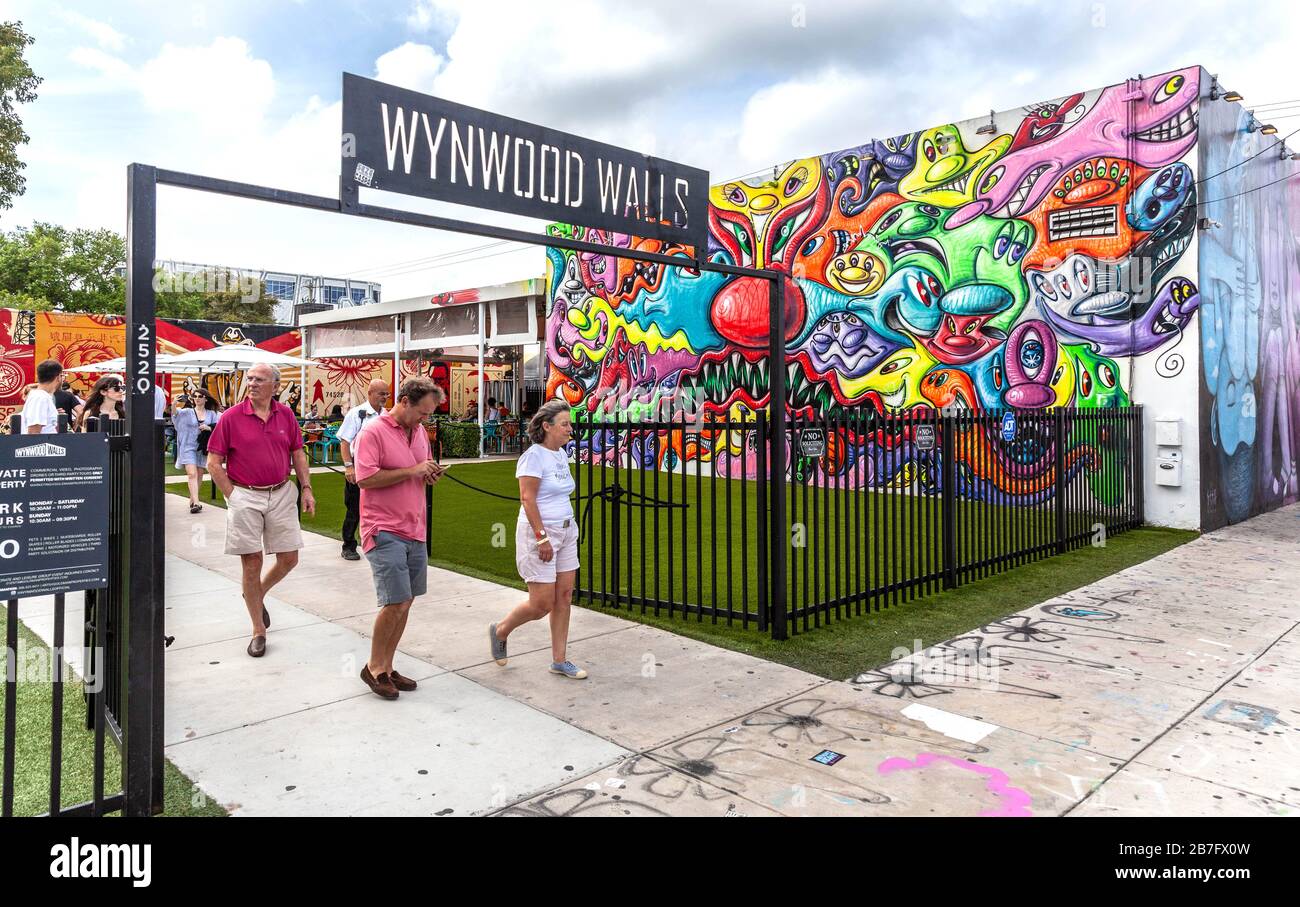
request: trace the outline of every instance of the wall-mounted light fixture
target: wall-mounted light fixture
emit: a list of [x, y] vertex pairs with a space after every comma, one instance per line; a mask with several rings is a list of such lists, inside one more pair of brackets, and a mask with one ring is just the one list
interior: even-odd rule
[[1233, 91], [1224, 92], [1219, 84], [1216, 75], [1212, 77], [1212, 82], [1209, 96], [1211, 100], [1224, 100], [1230, 102], [1239, 102], [1243, 100], [1243, 96], [1240, 93]]
[[1198, 228], [1202, 230], [1208, 230], [1212, 228], [1221, 228], [1222, 224], [1215, 220], [1207, 217], [1198, 219]]
[[1245, 131], [1249, 133], [1259, 132], [1263, 135], [1274, 135], [1277, 131], [1276, 127], [1270, 124], [1265, 124], [1258, 121], [1254, 115], [1254, 111], [1249, 111], [1249, 124]]
[[984, 135], [992, 135], [996, 134], [997, 130], [996, 124], [994, 118], [994, 111], [990, 110], [990, 121], [986, 124], [981, 126], [976, 130], [977, 134]]

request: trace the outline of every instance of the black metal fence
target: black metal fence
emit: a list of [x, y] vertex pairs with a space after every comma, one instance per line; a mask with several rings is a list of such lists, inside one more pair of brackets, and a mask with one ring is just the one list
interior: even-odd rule
[[[1049, 555], [1096, 543], [1142, 524], [1141, 409], [1029, 411], [855, 411], [829, 418], [791, 417], [783, 430], [787, 469], [776, 476], [769, 471], [772, 432], [763, 412], [748, 418], [657, 421], [581, 420], [575, 421], [576, 480], [584, 551], [576, 595], [593, 603], [757, 628], [778, 638], [986, 577]], [[769, 585], [772, 576], [784, 576], [783, 591]], [[780, 495], [786, 507], [771, 506]]]

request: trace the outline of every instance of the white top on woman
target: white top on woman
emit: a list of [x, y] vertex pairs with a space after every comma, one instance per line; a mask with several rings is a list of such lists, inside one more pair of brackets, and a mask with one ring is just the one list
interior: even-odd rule
[[[537, 497], [537, 505], [543, 524], [548, 526], [560, 523], [574, 516], [570, 498], [575, 489], [575, 481], [570, 471], [567, 454], [563, 449], [553, 450], [538, 442], [529, 447], [519, 458], [516, 469], [516, 477], [537, 477], [540, 481]], [[522, 506], [519, 519], [527, 520]]]

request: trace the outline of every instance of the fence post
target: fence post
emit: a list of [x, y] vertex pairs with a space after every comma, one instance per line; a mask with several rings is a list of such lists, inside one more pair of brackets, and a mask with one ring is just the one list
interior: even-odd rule
[[954, 589], [957, 585], [957, 567], [955, 515], [957, 497], [956, 492], [956, 458], [955, 454], [956, 420], [952, 415], [943, 415], [942, 420], [942, 435], [940, 447], [941, 470], [943, 575], [943, 589]]
[[769, 458], [770, 478], [769, 484], [771, 529], [769, 535], [771, 562], [769, 573], [769, 587], [771, 595], [771, 637], [781, 641], [788, 637], [787, 618], [786, 557], [788, 539], [786, 521], [786, 392], [785, 331], [783, 277], [779, 275], [771, 280], [769, 288], [769, 400], [771, 449]]
[[1066, 517], [1065, 503], [1067, 479], [1065, 472], [1066, 459], [1065, 454], [1064, 409], [1057, 408], [1051, 411], [1054, 420], [1053, 431], [1054, 438], [1053, 442], [1055, 465], [1055, 512], [1056, 554], [1065, 553]]
[[[620, 423], [616, 416], [613, 422], [613, 440], [612, 444], [614, 472], [614, 481], [611, 499], [612, 508], [610, 533], [602, 540], [612, 553], [611, 575], [607, 580], [607, 587], [613, 591], [615, 608], [621, 607], [621, 553], [619, 545], [621, 526], [621, 511], [623, 492], [618, 469], [621, 456], [620, 448], [621, 444]], [[682, 465], [685, 472], [685, 462], [683, 458]], [[631, 610], [630, 600], [627, 610]], [[683, 439], [686, 431], [683, 426]], [[683, 453], [686, 445], [683, 440]]]
[[126, 544], [129, 558], [128, 593], [123, 614], [127, 657], [127, 689], [123, 729], [124, 816], [149, 816], [160, 801], [153, 789], [159, 776], [157, 767], [163, 757], [156, 723], [163, 721], [159, 709], [163, 641], [157, 632], [163, 610], [162, 581], [155, 559], [162, 546], [161, 513], [158, 500], [163, 468], [155, 422], [155, 357], [156, 339], [154, 275], [156, 252], [156, 173], [155, 168], [132, 163], [128, 169], [128, 196], [126, 310], [127, 427], [130, 442]]
[[756, 505], [757, 553], [758, 632], [767, 631], [771, 617], [768, 574], [770, 551], [767, 522], [762, 515], [769, 511], [768, 496], [767, 451], [766, 446], [770, 437], [769, 425], [766, 412], [760, 409], [757, 413], [757, 455], [755, 484], [757, 495]]
[[1135, 484], [1135, 501], [1136, 505], [1135, 522], [1137, 527], [1145, 526], [1145, 478], [1144, 459], [1145, 455], [1144, 440], [1144, 407], [1140, 406], [1130, 407], [1133, 430], [1135, 434], [1135, 446], [1137, 454], [1135, 461], [1135, 468], [1132, 473], [1132, 480]]

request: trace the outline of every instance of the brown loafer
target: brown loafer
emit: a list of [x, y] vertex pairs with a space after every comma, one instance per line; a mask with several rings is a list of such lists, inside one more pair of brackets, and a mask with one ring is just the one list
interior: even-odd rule
[[387, 673], [382, 673], [377, 677], [373, 676], [366, 664], [360, 674], [361, 679], [365, 682], [376, 695], [388, 700], [394, 700], [398, 698], [399, 693]]
[[264, 606], [262, 611], [262, 615], [265, 628], [269, 629], [271, 621], [268, 610]]
[[247, 654], [252, 657], [262, 657], [266, 651], [266, 640], [265, 636], [259, 635], [253, 637], [247, 649]]
[[417, 682], [400, 674], [394, 669], [389, 675], [390, 681], [396, 689], [402, 692], [407, 692], [414, 691], [418, 686]]

